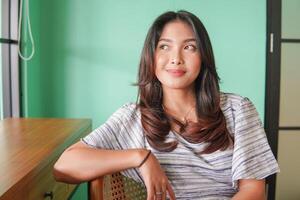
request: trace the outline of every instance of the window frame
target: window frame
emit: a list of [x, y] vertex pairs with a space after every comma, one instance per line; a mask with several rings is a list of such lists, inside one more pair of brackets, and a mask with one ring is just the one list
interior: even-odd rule
[[1, 3], [1, 27], [1, 34], [0, 41], [2, 52], [2, 64], [1, 62], [2, 70], [2, 105], [2, 118], [13, 117], [20, 117], [21, 113], [20, 95], [19, 67], [18, 46], [18, 22], [19, 4], [19, 0], [2, 0]]

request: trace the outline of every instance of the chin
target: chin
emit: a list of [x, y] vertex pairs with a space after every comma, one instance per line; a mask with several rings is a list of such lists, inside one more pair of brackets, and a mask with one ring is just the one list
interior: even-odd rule
[[194, 86], [190, 84], [176, 84], [172, 83], [174, 84], [163, 84], [163, 88], [167, 89], [180, 90], [188, 90], [192, 88]]

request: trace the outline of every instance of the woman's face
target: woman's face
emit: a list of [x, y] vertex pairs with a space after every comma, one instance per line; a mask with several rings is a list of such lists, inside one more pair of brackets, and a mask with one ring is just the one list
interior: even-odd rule
[[194, 33], [189, 25], [179, 20], [167, 23], [164, 27], [162, 33], [155, 51], [155, 74], [159, 81], [161, 82], [163, 89], [183, 89], [188, 90], [194, 87], [194, 81], [198, 76], [200, 72], [201, 61], [200, 54], [196, 44], [196, 39]]

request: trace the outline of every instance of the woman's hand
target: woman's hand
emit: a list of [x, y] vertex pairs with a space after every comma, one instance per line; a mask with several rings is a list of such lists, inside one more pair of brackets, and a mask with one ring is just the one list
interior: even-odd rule
[[165, 200], [168, 192], [170, 199], [171, 200], [175, 200], [175, 195], [173, 190], [170, 184], [168, 179], [155, 156], [151, 153], [150, 155], [143, 165], [139, 168], [144, 181], [147, 189], [147, 200]]

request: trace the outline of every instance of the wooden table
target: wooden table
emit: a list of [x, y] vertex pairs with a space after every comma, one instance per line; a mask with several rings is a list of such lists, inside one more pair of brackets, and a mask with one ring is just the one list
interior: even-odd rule
[[76, 185], [72, 185], [56, 182], [53, 177], [52, 173], [53, 165], [65, 148], [76, 142], [91, 131], [91, 119], [53, 119], [9, 118], [0, 121], [0, 200], [29, 199], [37, 200], [42, 199], [58, 199], [60, 200], [67, 199], [74, 189]]

